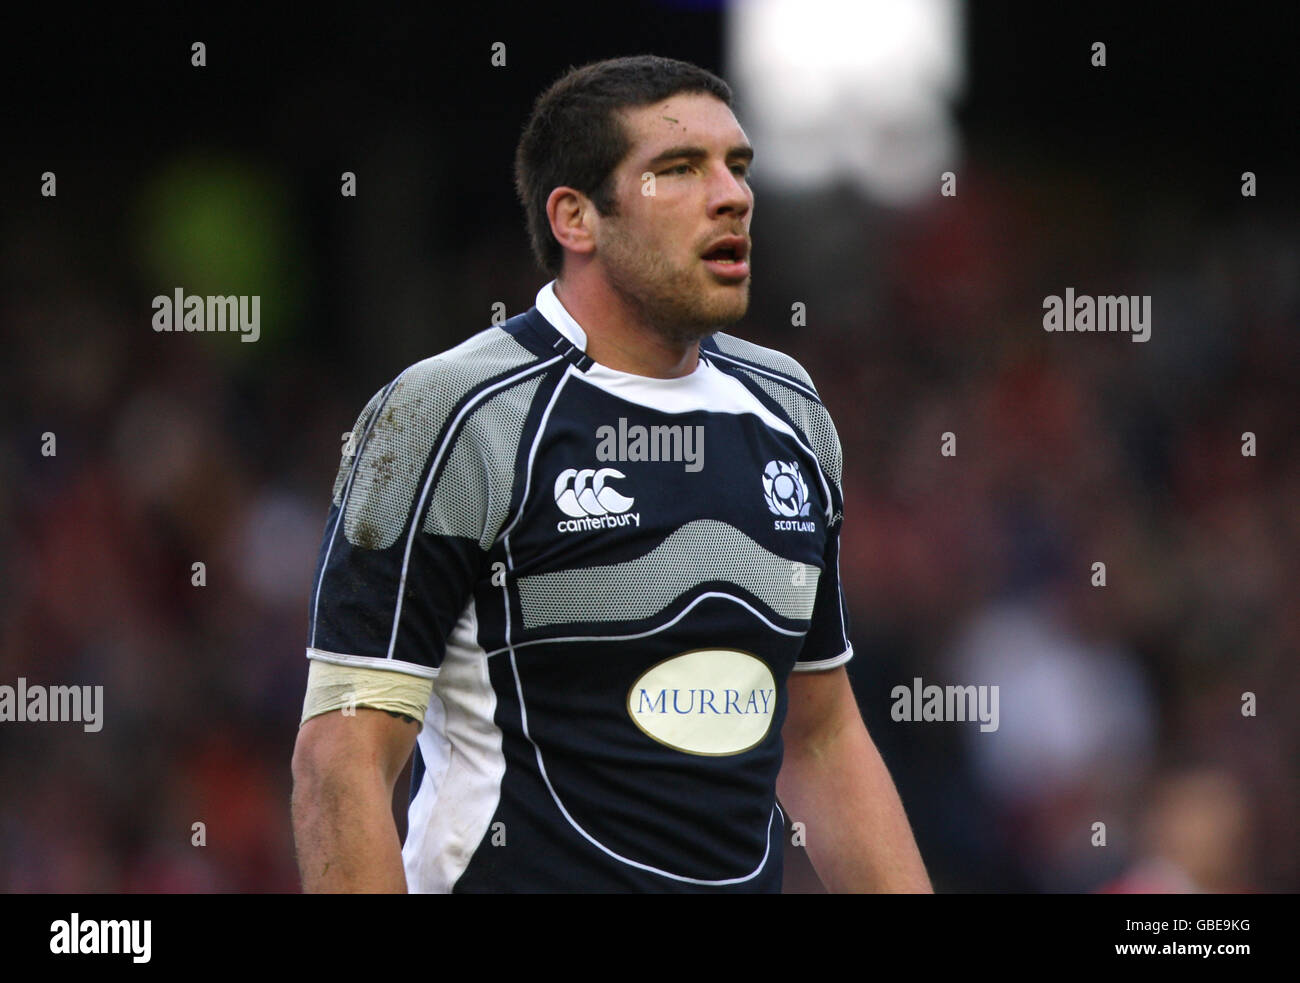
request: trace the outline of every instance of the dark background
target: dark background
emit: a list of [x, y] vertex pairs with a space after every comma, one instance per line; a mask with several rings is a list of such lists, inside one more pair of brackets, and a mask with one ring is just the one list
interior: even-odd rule
[[[754, 305], [735, 333], [795, 355], [812, 373], [844, 441], [846, 513], [842, 567], [858, 657], [849, 665], [869, 727], [894, 774], [937, 888], [956, 891], [1295, 890], [1300, 886], [1300, 605], [1296, 604], [1300, 477], [1296, 392], [1300, 295], [1293, 14], [1271, 5], [1052, 5], [973, 3], [964, 11], [967, 88], [956, 108], [962, 143], [956, 196], [886, 209], [841, 186], [802, 196], [763, 188], [758, 150]], [[0, 888], [9, 891], [296, 891], [288, 813], [289, 761], [303, 694], [307, 593], [343, 433], [370, 394], [399, 370], [486, 327], [494, 302], [520, 313], [546, 279], [533, 265], [510, 177], [514, 144], [534, 96], [569, 65], [621, 54], [658, 52], [726, 73], [721, 4], [624, 2], [512, 7], [490, 3], [425, 15], [366, 8], [11, 13], [4, 33], [0, 229], [0, 681], [105, 686], [105, 728], [0, 723]], [[262, 296], [262, 340], [152, 332], [150, 299], [181, 284], [189, 292]], [[1065, 290], [1153, 296], [1152, 339], [1044, 333], [1041, 300]], [[1002, 727], [891, 721], [889, 690], [919, 676], [928, 682], [1000, 685]], [[788, 890], [816, 889], [800, 850], [790, 850]], [[358, 197], [339, 196], [341, 171], [358, 173]], [[791, 301], [808, 303], [808, 326], [790, 327]], [[1108, 66], [1089, 66], [1092, 41], [1107, 42]], [[190, 67], [192, 41], [207, 43], [207, 68]], [[942, 432], [958, 434], [956, 458], [938, 455]], [[58, 197], [39, 195], [44, 170], [57, 173]], [[1108, 586], [1089, 586], [1094, 561], [1107, 562]], [[1258, 175], [1258, 197], [1240, 195], [1244, 170]], [[507, 43], [507, 67], [491, 67], [492, 42]], [[1258, 456], [1242, 457], [1242, 432], [1257, 434]], [[190, 586], [194, 561], [207, 564], [207, 587]], [[1242, 693], [1258, 694], [1258, 716], [1241, 715]], [[57, 434], [57, 456], [40, 455], [42, 433]], [[207, 846], [190, 845], [196, 821], [207, 824]], [[1107, 846], [1093, 846], [1093, 823], [1106, 822]]]

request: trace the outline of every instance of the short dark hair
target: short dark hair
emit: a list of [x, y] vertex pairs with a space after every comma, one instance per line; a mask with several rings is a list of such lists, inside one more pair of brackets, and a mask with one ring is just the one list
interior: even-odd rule
[[631, 149], [631, 141], [617, 117], [617, 110], [649, 105], [682, 92], [701, 92], [714, 96], [730, 107], [733, 95], [727, 83], [709, 71], [683, 61], [648, 54], [606, 59], [569, 70], [538, 97], [519, 141], [515, 157], [515, 187], [526, 214], [532, 250], [540, 266], [552, 276], [559, 276], [563, 262], [563, 249], [551, 232], [546, 206], [551, 191], [560, 186], [570, 186], [589, 196], [601, 215], [614, 214], [616, 205], [612, 184], [613, 172]]

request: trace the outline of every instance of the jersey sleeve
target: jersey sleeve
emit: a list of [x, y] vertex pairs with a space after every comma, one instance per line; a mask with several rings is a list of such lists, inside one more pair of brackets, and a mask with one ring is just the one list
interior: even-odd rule
[[822, 572], [818, 581], [811, 624], [804, 646], [794, 667], [795, 671], [817, 671], [835, 668], [848, 662], [854, 656], [849, 636], [849, 618], [841, 581], [839, 560], [844, 511], [842, 483], [843, 467], [841, 447], [837, 431], [826, 408], [818, 401], [803, 401], [797, 423], [813, 448], [829, 488], [830, 504]]
[[433, 481], [452, 457], [457, 436], [445, 415], [435, 412], [440, 380], [419, 365], [408, 370], [369, 400], [345, 444], [316, 567], [307, 657], [339, 666], [400, 672], [431, 680], [436, 678], [449, 637], [478, 578], [485, 553], [480, 549], [478, 530], [458, 529], [466, 535], [448, 534], [447, 514], [472, 506], [474, 497], [488, 494], [481, 482], [482, 472], [460, 474], [454, 486], [456, 501]]
[[794, 671], [817, 671], [835, 668], [848, 662], [854, 656], [849, 637], [849, 622], [846, 604], [844, 600], [839, 568], [840, 532], [843, 524], [842, 511], [828, 531], [823, 570], [818, 581], [810, 630], [806, 636], [804, 646], [794, 667]]

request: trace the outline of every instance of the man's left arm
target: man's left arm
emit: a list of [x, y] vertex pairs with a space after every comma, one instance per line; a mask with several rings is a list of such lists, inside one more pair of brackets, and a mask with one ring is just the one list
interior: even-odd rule
[[782, 734], [786, 752], [777, 783], [777, 793], [791, 820], [804, 823], [808, 855], [823, 884], [832, 892], [929, 893], [933, 890], [894, 783], [863, 722], [844, 666], [824, 671], [792, 672], [788, 684], [788, 711]]

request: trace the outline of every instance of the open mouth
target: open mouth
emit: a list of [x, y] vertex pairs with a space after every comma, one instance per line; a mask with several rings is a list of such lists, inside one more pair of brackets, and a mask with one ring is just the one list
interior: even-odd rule
[[748, 241], [741, 237], [727, 237], [717, 242], [702, 254], [702, 259], [711, 270], [727, 279], [743, 279], [749, 275], [748, 252]]
[[719, 247], [705, 254], [704, 258], [712, 262], [733, 263], [740, 261], [741, 257], [738, 254], [737, 250], [731, 247]]
[[703, 254], [703, 258], [708, 261], [723, 263], [737, 263], [744, 262], [747, 258], [747, 246], [743, 239], [735, 238], [729, 238], [714, 245], [710, 250]]

